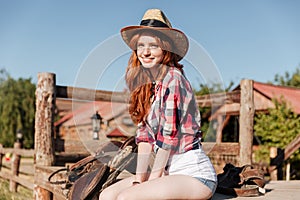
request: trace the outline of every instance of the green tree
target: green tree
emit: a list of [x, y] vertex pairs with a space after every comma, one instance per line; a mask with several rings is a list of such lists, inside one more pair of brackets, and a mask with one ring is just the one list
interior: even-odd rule
[[[280, 99], [273, 100], [275, 107], [269, 110], [268, 114], [264, 113], [257, 114], [255, 117], [254, 130], [256, 138], [260, 144], [259, 150], [255, 151], [255, 156], [257, 162], [264, 161], [264, 162], [269, 160], [269, 151], [270, 147], [277, 147], [283, 149], [300, 133], [300, 117], [295, 113], [290, 108], [282, 96]], [[300, 66], [291, 74], [287, 72], [283, 75], [276, 74], [274, 79], [273, 84], [283, 86], [300, 87]], [[290, 158], [291, 165], [295, 168], [294, 170], [299, 171], [300, 153], [298, 149]], [[296, 173], [296, 179], [299, 178], [298, 176]]]
[[20, 78], [17, 80], [12, 79], [5, 70], [1, 70], [0, 93], [0, 143], [7, 147], [12, 146], [16, 138], [16, 132], [21, 129], [24, 139], [24, 148], [32, 148], [34, 143], [34, 128], [35, 106], [35, 85], [31, 83], [31, 79], [26, 79]]
[[286, 73], [282, 76], [278, 74], [276, 74], [274, 80], [274, 84], [285, 86], [287, 86], [300, 87], [300, 66], [297, 67], [295, 71], [292, 75], [288, 72], [284, 72]]
[[289, 107], [286, 102], [282, 97], [280, 100], [273, 100], [274, 104], [275, 104], [275, 108], [269, 108], [269, 114], [261, 113], [256, 115], [254, 129], [256, 134], [259, 138], [261, 142], [267, 145], [276, 147], [280, 148], [284, 148], [288, 144], [300, 133], [300, 119]]
[[[275, 147], [283, 149], [300, 133], [300, 119], [298, 115], [294, 113], [286, 102], [283, 97], [282, 98], [273, 100], [275, 108], [270, 108], [268, 114], [264, 113], [260, 113], [255, 116], [255, 121], [254, 128], [255, 134], [257, 138], [263, 146], [261, 150], [265, 153], [257, 152], [260, 156], [260, 159], [267, 159], [269, 156], [269, 152], [265, 150], [271, 147]], [[291, 156], [291, 161], [299, 160], [300, 156], [299, 151]]]

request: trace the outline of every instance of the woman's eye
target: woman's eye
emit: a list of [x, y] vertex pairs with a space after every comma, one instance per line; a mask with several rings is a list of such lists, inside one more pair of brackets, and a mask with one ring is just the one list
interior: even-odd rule
[[144, 47], [144, 45], [142, 44], [138, 44], [137, 47], [139, 49], [143, 49]]
[[158, 45], [151, 45], [150, 48], [153, 49], [157, 49], [158, 47]]

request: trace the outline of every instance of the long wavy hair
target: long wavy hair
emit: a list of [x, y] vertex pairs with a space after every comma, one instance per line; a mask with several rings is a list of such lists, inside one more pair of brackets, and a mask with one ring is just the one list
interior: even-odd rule
[[[126, 83], [130, 92], [129, 113], [134, 123], [137, 124], [141, 122], [144, 123], [151, 106], [151, 96], [153, 95], [152, 82], [155, 81], [151, 75], [149, 70], [143, 67], [137, 56], [137, 52], [138, 51], [134, 50], [131, 55], [129, 59], [128, 64], [126, 71], [125, 77]], [[161, 34], [158, 34], [152, 31], [151, 32], [147, 31], [147, 33], [156, 38], [158, 44], [163, 51], [164, 56], [162, 61], [156, 70], [159, 70], [158, 75], [156, 78], [156, 81], [161, 81], [165, 76], [170, 66], [178, 68], [183, 74], [183, 66], [178, 61], [180, 57], [174, 53], [171, 52], [172, 48], [173, 48], [171, 40], [166, 36]], [[140, 32], [132, 37], [130, 45], [137, 47], [138, 38], [146, 32]]]

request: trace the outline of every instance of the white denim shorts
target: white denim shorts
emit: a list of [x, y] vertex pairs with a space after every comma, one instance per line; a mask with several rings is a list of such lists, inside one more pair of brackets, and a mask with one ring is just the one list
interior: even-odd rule
[[[209, 158], [202, 149], [201, 146], [199, 149], [191, 150], [187, 152], [180, 154], [176, 154], [171, 157], [168, 162], [168, 164], [166, 168], [166, 173], [170, 175], [178, 174], [187, 175], [197, 178], [200, 181], [209, 187], [214, 192], [216, 185], [211, 184], [211, 182], [217, 183], [217, 176], [214, 168]], [[210, 186], [207, 185], [205, 180], [209, 180], [208, 182]]]

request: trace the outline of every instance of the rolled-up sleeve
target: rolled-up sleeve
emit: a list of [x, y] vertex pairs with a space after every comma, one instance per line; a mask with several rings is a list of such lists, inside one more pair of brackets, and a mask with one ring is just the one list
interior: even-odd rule
[[146, 142], [152, 144], [155, 142], [155, 138], [154, 138], [153, 134], [151, 134], [147, 128], [148, 127], [144, 124], [140, 123], [138, 126], [137, 130], [136, 131], [136, 144], [140, 143], [141, 142]]

